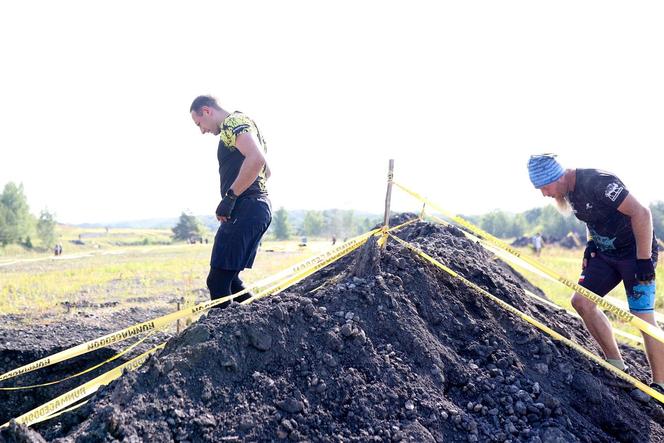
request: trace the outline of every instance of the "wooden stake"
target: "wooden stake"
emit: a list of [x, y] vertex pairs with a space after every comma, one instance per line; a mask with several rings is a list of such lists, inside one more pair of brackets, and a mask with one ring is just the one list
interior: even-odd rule
[[389, 162], [388, 180], [385, 204], [384, 225], [385, 229], [389, 228], [390, 207], [391, 203], [392, 182], [393, 178], [394, 163], [394, 159], [390, 159]]

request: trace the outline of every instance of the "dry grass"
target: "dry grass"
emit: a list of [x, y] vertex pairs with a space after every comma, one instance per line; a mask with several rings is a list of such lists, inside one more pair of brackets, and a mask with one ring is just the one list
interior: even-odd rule
[[[105, 235], [105, 230], [83, 230], [71, 229], [65, 238], [76, 239], [81, 232], [85, 245], [75, 245], [63, 242], [65, 253], [59, 257], [54, 257], [48, 252], [40, 254], [24, 253], [14, 256], [4, 256], [0, 262], [0, 314], [19, 314], [35, 318], [43, 317], [47, 312], [50, 317], [66, 310], [66, 304], [94, 304], [115, 303], [123, 308], [150, 303], [175, 305], [176, 300], [184, 299], [187, 305], [208, 297], [205, 281], [209, 270], [209, 261], [212, 244], [182, 244], [139, 246], [120, 246], [116, 244], [119, 237], [124, 244], [141, 243], [148, 234], [156, 241], [168, 238], [168, 230], [126, 230]], [[312, 241], [306, 248], [299, 247], [295, 241], [280, 242], [264, 242], [252, 269], [244, 272], [241, 277], [248, 283], [266, 277], [331, 246], [327, 241]], [[103, 235], [90, 237], [90, 233]]]
[[[548, 247], [543, 249], [540, 257], [536, 257], [530, 248], [521, 248], [524, 254], [538, 261], [561, 276], [573, 282], [578, 280], [581, 270], [581, 262], [583, 254], [583, 249], [572, 250], [558, 247]], [[535, 285], [542, 289], [553, 302], [573, 312], [570, 301], [573, 291], [562, 284], [551, 280], [517, 266], [517, 269]], [[661, 260], [658, 264], [656, 281], [657, 291], [655, 307], [658, 312], [664, 312], [664, 266]], [[620, 284], [607, 295], [626, 302], [624, 285]], [[614, 319], [614, 324], [623, 330], [639, 336], [639, 330]]]

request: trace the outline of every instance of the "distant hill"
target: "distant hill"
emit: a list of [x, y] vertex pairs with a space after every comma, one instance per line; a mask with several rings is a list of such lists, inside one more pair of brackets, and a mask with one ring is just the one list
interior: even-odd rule
[[177, 217], [173, 217], [171, 218], [157, 218], [138, 220], [124, 221], [108, 223], [98, 222], [100, 223], [85, 223], [74, 225], [81, 228], [124, 228], [147, 229], [168, 229], [176, 225], [179, 218]]
[[[104, 223], [103, 222], [78, 224], [74, 226], [82, 228], [123, 228], [146, 229], [169, 229], [175, 226], [178, 222], [180, 216], [167, 218], [155, 218]], [[288, 219], [291, 226], [297, 227], [302, 225], [305, 215], [310, 210], [298, 209], [293, 210], [288, 210]], [[214, 216], [210, 215], [196, 215], [196, 218], [212, 231], [216, 230], [218, 226], [218, 222]], [[358, 219], [381, 217], [383, 215], [362, 211], [354, 210], [354, 216]], [[335, 209], [329, 209], [325, 211], [332, 211]], [[277, 208], [273, 208], [273, 212], [277, 210]]]

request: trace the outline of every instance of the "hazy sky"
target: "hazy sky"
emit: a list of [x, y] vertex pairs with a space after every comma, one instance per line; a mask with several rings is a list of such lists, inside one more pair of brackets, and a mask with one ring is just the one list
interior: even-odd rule
[[[285, 1], [186, 2], [112, 1], [4, 2], [0, 8], [0, 150], [0, 187], [9, 181], [23, 182], [33, 214], [47, 206], [63, 222], [79, 223], [176, 216], [183, 210], [212, 215], [219, 199], [215, 136], [199, 134], [187, 110], [197, 94], [213, 93], [226, 110], [241, 110], [256, 120], [268, 144], [268, 160], [274, 175], [268, 183], [274, 207], [382, 211], [388, 158], [396, 160], [395, 177], [456, 213], [480, 213], [495, 209], [519, 211], [547, 203], [530, 185], [525, 166], [530, 153], [557, 152], [567, 166], [597, 167], [616, 172], [641, 201], [664, 200], [662, 173], [664, 169], [664, 4], [660, 2], [508, 1], [372, 1], [297, 2]], [[419, 204], [395, 191], [394, 208], [418, 210]]]

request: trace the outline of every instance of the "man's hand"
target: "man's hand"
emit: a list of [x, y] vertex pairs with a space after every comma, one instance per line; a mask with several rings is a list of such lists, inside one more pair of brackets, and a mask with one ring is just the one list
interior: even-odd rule
[[218, 220], [223, 223], [229, 220], [235, 204], [237, 197], [227, 194], [221, 201], [216, 210], [216, 215]]
[[642, 282], [649, 282], [654, 280], [656, 276], [654, 266], [652, 259], [636, 259], [636, 272], [635, 276], [637, 281]]
[[588, 260], [595, 257], [598, 249], [594, 241], [593, 240], [589, 240], [585, 249], [584, 252], [582, 264], [582, 269], [586, 268], [588, 264]]

